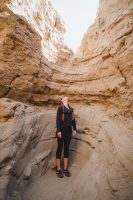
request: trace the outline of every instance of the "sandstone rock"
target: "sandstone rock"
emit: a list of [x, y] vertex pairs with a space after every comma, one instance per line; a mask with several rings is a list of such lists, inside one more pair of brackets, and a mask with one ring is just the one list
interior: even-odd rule
[[[133, 97], [132, 84], [132, 57], [132, 3], [123, 0], [122, 2], [116, 1], [114, 4], [109, 0], [106, 6], [106, 1], [101, 1], [95, 22], [88, 30], [83, 38], [82, 42], [75, 59], [72, 52], [63, 42], [55, 43], [55, 45], [58, 51], [58, 55], [56, 59], [56, 63], [52, 63], [48, 62], [43, 52], [41, 35], [43, 32], [40, 28], [44, 22], [53, 27], [54, 17], [58, 15], [47, 1], [42, 3], [45, 3], [44, 10], [45, 11], [51, 10], [51, 18], [46, 16], [47, 21], [43, 22], [42, 15], [39, 19], [40, 24], [37, 23], [34, 17], [35, 11], [29, 8], [27, 1], [18, 3], [17, 0], [7, 4], [5, 0], [3, 6], [8, 8], [5, 14], [5, 9], [1, 14], [1, 30], [2, 34], [1, 41], [2, 47], [0, 55], [2, 55], [0, 82], [1, 88], [0, 92], [2, 97], [6, 97], [25, 102], [30, 102], [34, 104], [57, 104], [59, 100], [59, 96], [66, 93], [71, 98], [72, 102], [99, 103], [105, 104], [108, 108], [112, 105], [119, 108], [119, 114], [127, 116], [132, 116], [132, 101]], [[58, 33], [61, 37], [63, 29], [58, 16], [58, 26], [61, 32]], [[26, 8], [30, 10], [24, 10], [23, 16], [19, 16], [18, 11]], [[48, 43], [47, 50], [50, 47], [49, 42], [53, 42], [52, 38]], [[38, 14], [38, 6], [42, 5], [38, 2], [36, 6]], [[33, 0], [29, 3], [34, 5]], [[109, 16], [107, 10], [109, 10], [110, 15]], [[52, 48], [50, 52], [54, 52]], [[54, 54], [50, 56], [54, 58]], [[53, 21], [50, 20], [52, 17]]]
[[[133, 49], [133, 44], [132, 40], [133, 34], [133, 23], [132, 25], [133, 11], [132, 13], [133, 2], [129, 0], [117, 1], [108, 1], [101, 0], [99, 6], [96, 19], [93, 25], [89, 27], [87, 31], [83, 37], [81, 44], [77, 52], [77, 60], [76, 65], [84, 65], [88, 66], [88, 75], [92, 71], [91, 69], [97, 73], [97, 77], [93, 76], [96, 80], [90, 81], [87, 87], [88, 95], [90, 94], [98, 96], [98, 92], [100, 92], [98, 99], [104, 96], [107, 101], [118, 106], [125, 110], [125, 114], [129, 115], [129, 114], [133, 108], [132, 102], [133, 98], [133, 89], [132, 78], [133, 70], [132, 72], [133, 61], [132, 57]], [[90, 88], [92, 84], [92, 91]]]
[[[100, 3], [95, 22], [87, 31], [82, 40], [80, 48], [78, 49], [76, 57], [73, 53], [65, 44], [63, 40], [63, 34], [65, 30], [62, 20], [48, 0], [36, 1], [1, 0], [0, 4], [0, 31], [1, 35], [0, 42], [0, 139], [0, 198], [3, 200], [6, 196], [8, 200], [13, 199], [28, 199], [36, 200], [47, 195], [48, 199], [63, 199], [68, 200], [93, 199], [100, 200], [133, 199], [132, 186], [133, 188], [133, 149], [132, 144], [133, 140], [132, 136], [133, 128], [133, 89], [132, 68], [133, 62], [132, 55], [133, 51], [132, 36], [133, 32], [132, 21], [133, 13], [132, 8], [133, 4], [131, 0], [113, 1], [100, 0]], [[72, 152], [72, 165], [73, 173], [78, 167], [77, 175], [74, 176], [74, 180], [68, 186], [66, 193], [59, 192], [62, 187], [57, 181], [55, 177], [50, 170], [55, 168], [53, 158], [55, 151], [55, 108], [52, 107], [59, 103], [59, 97], [64, 94], [68, 95], [76, 113], [80, 113], [76, 117], [79, 134], [72, 138], [71, 152]], [[41, 177], [44, 173], [47, 179], [42, 187]], [[50, 180], [51, 175], [54, 183], [54, 190]], [[40, 105], [47, 106], [42, 108], [34, 105]], [[67, 184], [66, 181], [62, 188], [66, 188]], [[39, 195], [35, 188], [39, 188]], [[31, 187], [26, 187], [28, 183]]]
[[[89, 130], [88, 136], [83, 133], [77, 134], [77, 136], [72, 138], [72, 141], [70, 149], [71, 161], [70, 169], [72, 173], [72, 179], [68, 179], [71, 181], [59, 181], [57, 178], [53, 169], [55, 169], [55, 160], [53, 156], [48, 164], [49, 168], [50, 168], [43, 178], [39, 177], [35, 179], [31, 179], [30, 187], [18, 186], [18, 190], [23, 191], [23, 188], [25, 192], [21, 194], [24, 199], [36, 199], [46, 197], [52, 199], [56, 197], [60, 200], [63, 195], [65, 200], [72, 199], [87, 199], [88, 195], [90, 199], [120, 199], [132, 199], [133, 194], [132, 191], [133, 180], [132, 165], [133, 152], [132, 141], [133, 139], [132, 134], [133, 124], [133, 120], [128, 121], [124, 118], [120, 116], [116, 119], [109, 116], [100, 104], [96, 106], [92, 105], [81, 105], [76, 104], [74, 108], [79, 110], [82, 118], [78, 118], [78, 126], [82, 128], [82, 130]], [[40, 163], [40, 156], [45, 154], [41, 153], [38, 159]], [[36, 174], [32, 173], [32, 177], [37, 176]], [[91, 137], [94, 133], [97, 137]], [[61, 192], [58, 190], [61, 186], [62, 188]], [[76, 175], [74, 171], [79, 170]], [[39, 188], [39, 193], [35, 188]], [[54, 154], [55, 152], [55, 148], [53, 148]], [[102, 141], [99, 144], [99, 139]], [[65, 187], [65, 192], [62, 191]], [[52, 193], [48, 192], [52, 190]], [[44, 138], [46, 137], [44, 133]]]
[[[29, 4], [27, 1], [19, 1], [15, 0], [11, 1], [4, 0], [0, 5], [0, 18], [1, 36], [0, 43], [2, 48], [0, 50], [0, 56], [1, 60], [0, 65], [0, 97], [7, 97], [16, 100], [25, 102], [40, 103], [44, 103], [49, 101], [48, 96], [44, 95], [54, 89], [50, 87], [51, 83], [52, 73], [53, 70], [50, 61], [60, 63], [67, 62], [72, 55], [72, 51], [66, 46], [63, 40], [63, 34], [65, 31], [64, 25], [62, 20], [58, 14], [54, 9], [51, 4], [49, 0], [37, 1], [37, 2], [31, 0]], [[43, 101], [38, 101], [39, 95], [43, 94], [44, 96]]]
[[[0, 100], [0, 107], [4, 106], [3, 107], [3, 112], [1, 113], [0, 134], [0, 153], [1, 151], [0, 158], [0, 199], [4, 199], [7, 192], [6, 189], [7, 186], [12, 174], [14, 178], [17, 177], [18, 183], [22, 181], [22, 177], [28, 178], [27, 177], [31, 176], [31, 171], [34, 175], [34, 165], [43, 170], [42, 172], [37, 169], [38, 173], [44, 173], [47, 167], [46, 160], [48, 162], [50, 150], [51, 150], [54, 142], [53, 138], [55, 124], [50, 122], [48, 118], [51, 118], [51, 112], [49, 117], [48, 113], [44, 111], [39, 111], [39, 109], [29, 106], [20, 102], [16, 102], [5, 98]], [[12, 113], [12, 109], [14, 111], [12, 116], [6, 113]], [[5, 116], [9, 116], [8, 117], [5, 122]]]
[[65, 31], [64, 23], [60, 16], [59, 16], [57, 12], [53, 7], [50, 1], [49, 0], [37, 1], [31, 0], [30, 2], [26, 1], [22, 1], [15, 0], [11, 1], [7, 1], [6, 6], [14, 13], [19, 16], [21, 12], [21, 17], [24, 17], [29, 24], [33, 27], [34, 27], [35, 31], [40, 35], [41, 39], [41, 43], [43, 55], [51, 61], [54, 61], [58, 55], [59, 48], [58, 50], [57, 45], [63, 45], [63, 34]]
[[[75, 179], [70, 189], [68, 194], [66, 195], [65, 199], [89, 199], [97, 199], [97, 200], [104, 199], [111, 199], [109, 200], [116, 199], [132, 199], [133, 195], [132, 190], [133, 182], [132, 159], [133, 157], [132, 140], [133, 139], [131, 131], [127, 127], [128, 123], [132, 126], [130, 122], [126, 121], [120, 117], [119, 120], [112, 119], [105, 114], [104, 115], [105, 111], [102, 111], [102, 107], [97, 106], [97, 108], [92, 106], [80, 106], [80, 113], [82, 116], [82, 120], [80, 119], [78, 120], [78, 124], [83, 127], [89, 126], [91, 134], [94, 128], [100, 125], [101, 129], [97, 129], [97, 137], [92, 139], [86, 135], [80, 135], [79, 139], [83, 142], [87, 142], [90, 146], [95, 144], [95, 150], [92, 150], [90, 158], [82, 168], [78, 175]], [[108, 121], [102, 122], [102, 118], [108, 118]], [[103, 143], [99, 143], [99, 139], [100, 137]], [[91, 116], [88, 118], [86, 118], [86, 115]]]
[[31, 166], [29, 164], [25, 169], [23, 173], [25, 179], [29, 178], [31, 175]]

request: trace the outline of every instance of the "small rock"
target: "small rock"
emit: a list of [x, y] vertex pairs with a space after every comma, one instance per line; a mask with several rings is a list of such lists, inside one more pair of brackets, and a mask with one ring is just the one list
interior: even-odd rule
[[28, 179], [30, 177], [31, 173], [31, 166], [30, 165], [26, 167], [23, 173], [24, 179]]

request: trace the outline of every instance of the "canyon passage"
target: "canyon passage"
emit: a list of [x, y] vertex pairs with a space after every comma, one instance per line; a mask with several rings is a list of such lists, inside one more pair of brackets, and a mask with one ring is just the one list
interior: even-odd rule
[[[96, 18], [93, 24], [88, 28], [83, 36], [80, 46], [75, 54], [64, 42], [64, 34], [66, 31], [63, 20], [53, 6], [49, 0], [1, 0], [0, 3], [0, 200], [62, 200], [133, 200], [133, 55], [133, 0], [99, 0], [99, 5]], [[70, 169], [72, 176], [59, 179], [55, 173], [55, 162], [56, 140], [55, 134], [56, 126], [56, 113], [61, 95], [67, 95], [76, 114], [76, 120], [78, 132], [76, 136], [72, 138], [70, 146]]]

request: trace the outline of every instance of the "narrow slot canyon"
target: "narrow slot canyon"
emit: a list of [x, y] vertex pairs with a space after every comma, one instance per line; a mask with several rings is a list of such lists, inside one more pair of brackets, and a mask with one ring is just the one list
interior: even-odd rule
[[[0, 200], [85, 200], [133, 200], [133, 102], [133, 1], [131, 0], [117, 0], [113, 1], [99, 0], [99, 5], [96, 18], [93, 24], [86, 30], [76, 54], [64, 43], [64, 34], [66, 30], [63, 20], [53, 6], [49, 0], [2, 0], [0, 3], [0, 118]], [[78, 132], [72, 139], [70, 146], [70, 169], [72, 176], [68, 178], [59, 179], [56, 175], [55, 170], [55, 164], [56, 140], [55, 134], [56, 128], [56, 113], [61, 95], [67, 95], [76, 115], [76, 120]], [[63, 153], [62, 155], [62, 165], [63, 163]]]

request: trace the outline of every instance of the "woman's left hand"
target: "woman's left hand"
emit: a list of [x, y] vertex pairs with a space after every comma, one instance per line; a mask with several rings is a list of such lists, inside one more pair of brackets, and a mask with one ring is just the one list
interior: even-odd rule
[[75, 131], [74, 129], [72, 134], [74, 137], [77, 133], [76, 129]]

